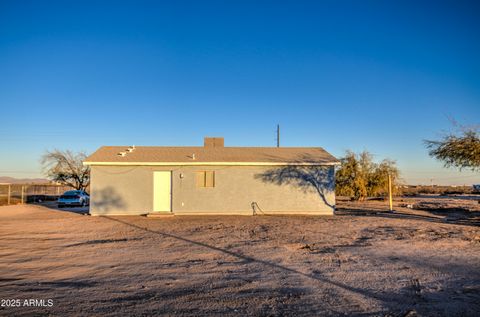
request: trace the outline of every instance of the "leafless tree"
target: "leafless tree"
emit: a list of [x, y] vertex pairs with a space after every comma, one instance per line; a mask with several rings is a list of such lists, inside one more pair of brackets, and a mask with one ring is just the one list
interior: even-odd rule
[[89, 166], [84, 166], [83, 161], [87, 155], [83, 152], [74, 153], [74, 152], [68, 150], [64, 151], [56, 150], [48, 151], [41, 157], [41, 162], [45, 175], [50, 179], [72, 187], [78, 190], [85, 190], [88, 186], [90, 182], [90, 170]]

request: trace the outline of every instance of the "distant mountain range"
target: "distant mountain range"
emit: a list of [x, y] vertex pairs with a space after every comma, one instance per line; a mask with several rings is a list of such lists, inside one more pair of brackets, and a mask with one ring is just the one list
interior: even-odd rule
[[43, 183], [41, 184], [49, 183], [51, 182], [47, 179], [43, 178], [22, 178], [24, 179], [10, 177], [4, 176], [0, 176], [0, 183], [22, 184], [36, 184]]

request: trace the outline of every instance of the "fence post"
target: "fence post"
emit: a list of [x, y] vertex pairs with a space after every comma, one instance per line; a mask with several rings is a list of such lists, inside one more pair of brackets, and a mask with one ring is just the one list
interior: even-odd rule
[[390, 173], [388, 175], [389, 196], [389, 211], [391, 212], [393, 211], [392, 194], [392, 181]]
[[11, 186], [9, 183], [8, 188], [8, 192], [7, 201], [7, 205], [10, 205], [11, 200], [10, 196], [11, 198]]
[[24, 204], [24, 185], [22, 185], [21, 190], [21, 204]]

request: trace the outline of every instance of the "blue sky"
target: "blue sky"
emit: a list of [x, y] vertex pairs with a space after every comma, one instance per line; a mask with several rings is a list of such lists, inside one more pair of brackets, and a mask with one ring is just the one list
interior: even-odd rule
[[465, 184], [480, 183], [480, 175], [443, 168], [441, 164], [428, 156], [421, 140], [441, 137], [441, 132], [453, 130], [450, 117], [465, 125], [479, 124], [480, 114], [480, 5], [474, 1], [161, 1], [2, 1], [0, 6], [0, 175], [23, 177], [41, 176], [39, 158], [45, 150], [56, 148], [92, 152], [101, 145], [201, 145], [205, 136], [224, 136], [227, 146], [274, 146], [276, 123], [282, 126], [282, 146], [321, 146], [340, 158], [348, 148], [355, 151], [368, 150], [378, 159], [388, 157], [397, 161], [407, 183], [438, 183]]

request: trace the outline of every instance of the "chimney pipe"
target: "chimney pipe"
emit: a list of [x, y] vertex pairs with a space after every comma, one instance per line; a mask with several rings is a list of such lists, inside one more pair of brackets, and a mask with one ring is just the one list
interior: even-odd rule
[[222, 137], [205, 137], [204, 140], [204, 147], [208, 147], [209, 148], [214, 147], [212, 148], [219, 147], [224, 147], [224, 138]]

